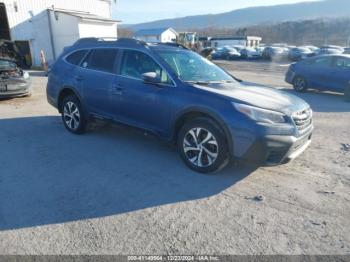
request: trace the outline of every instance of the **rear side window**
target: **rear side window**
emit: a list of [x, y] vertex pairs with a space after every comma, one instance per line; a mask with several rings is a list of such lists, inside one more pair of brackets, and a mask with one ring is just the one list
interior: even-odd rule
[[86, 58], [83, 63], [83, 67], [86, 68], [105, 72], [112, 73], [114, 72], [114, 68], [116, 59], [117, 58], [118, 50], [116, 49], [94, 49]]
[[88, 50], [81, 50], [77, 51], [69, 55], [66, 59], [66, 61], [74, 65], [79, 65], [86, 54], [87, 54]]
[[332, 60], [328, 57], [323, 57], [315, 59], [313, 64], [317, 66], [329, 66], [331, 61]]

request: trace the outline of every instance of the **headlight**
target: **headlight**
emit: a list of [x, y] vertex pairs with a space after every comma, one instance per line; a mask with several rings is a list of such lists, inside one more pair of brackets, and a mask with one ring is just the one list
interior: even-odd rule
[[269, 110], [259, 108], [242, 104], [232, 103], [235, 108], [240, 112], [252, 119], [258, 122], [265, 123], [276, 124], [287, 123], [286, 118], [284, 114], [277, 112]]
[[24, 72], [23, 74], [23, 78], [27, 79], [31, 77], [30, 76], [28, 72]]

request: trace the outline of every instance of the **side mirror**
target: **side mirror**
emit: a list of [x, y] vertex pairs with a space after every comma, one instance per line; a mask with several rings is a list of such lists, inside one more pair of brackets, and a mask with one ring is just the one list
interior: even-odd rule
[[157, 74], [158, 73], [152, 72], [149, 72], [142, 74], [142, 78], [145, 83], [156, 84], [160, 84], [161, 82], [160, 76], [159, 78]]

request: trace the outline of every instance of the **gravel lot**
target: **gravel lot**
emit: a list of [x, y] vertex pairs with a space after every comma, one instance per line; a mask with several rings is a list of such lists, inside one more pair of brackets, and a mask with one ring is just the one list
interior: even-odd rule
[[[301, 157], [286, 165], [259, 169], [243, 164], [230, 166], [216, 176], [204, 176], [192, 172], [183, 165], [174, 148], [138, 131], [122, 127], [99, 126], [84, 136], [75, 136], [66, 132], [56, 111], [47, 104], [45, 94], [46, 78], [38, 72], [33, 72], [34, 93], [32, 97], [0, 101], [0, 254], [217, 254], [350, 254], [350, 151], [343, 145], [350, 144], [350, 104], [345, 102], [340, 94], [312, 92], [299, 95], [310, 103], [314, 111], [315, 132], [312, 145]], [[221, 62], [220, 64], [244, 80], [270, 85], [295, 93], [283, 80], [286, 65], [246, 62]]]

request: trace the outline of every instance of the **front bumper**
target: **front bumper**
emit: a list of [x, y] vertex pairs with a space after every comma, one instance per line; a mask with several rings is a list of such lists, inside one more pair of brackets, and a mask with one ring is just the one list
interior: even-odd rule
[[259, 164], [261, 165], [270, 166], [278, 165], [287, 163], [294, 159], [298, 157], [310, 146], [312, 137], [313, 128], [311, 125], [306, 132], [302, 135], [298, 137], [293, 136], [277, 135], [268, 135], [255, 140], [255, 141], [250, 147], [247, 151], [242, 158]]
[[32, 89], [31, 82], [29, 81], [10, 82], [8, 83], [4, 81], [1, 81], [0, 84], [0, 98], [16, 97], [20, 96], [24, 96], [29, 95], [31, 94], [33, 90]]

